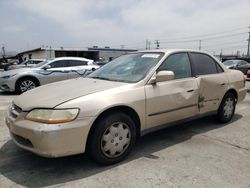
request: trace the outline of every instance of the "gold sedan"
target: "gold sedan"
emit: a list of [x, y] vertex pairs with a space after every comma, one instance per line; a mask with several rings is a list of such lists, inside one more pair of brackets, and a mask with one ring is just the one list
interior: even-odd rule
[[230, 121], [234, 114], [236, 104], [245, 98], [246, 92], [243, 74], [239, 71], [226, 69], [223, 64], [212, 56], [204, 52], [189, 50], [155, 50], [151, 51], [142, 51], [124, 55], [101, 67], [86, 78], [80, 78], [49, 84], [24, 93], [15, 99], [10, 107], [6, 117], [6, 122], [13, 140], [18, 146], [42, 156], [51, 157], [58, 157], [88, 152], [95, 161], [104, 164], [112, 164], [123, 160], [130, 152], [138, 137], [155, 130], [175, 124], [181, 121], [186, 121], [208, 115], [215, 115], [219, 122], [226, 123]]

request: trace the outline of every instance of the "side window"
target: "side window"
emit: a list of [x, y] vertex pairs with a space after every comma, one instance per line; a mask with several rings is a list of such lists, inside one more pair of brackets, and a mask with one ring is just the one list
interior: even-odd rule
[[55, 68], [66, 67], [68, 66], [68, 61], [66, 60], [57, 60], [59, 61], [55, 61], [51, 63], [50, 64], [51, 68]]
[[192, 62], [192, 66], [194, 73], [194, 75], [200, 75], [213, 74], [217, 73], [216, 63], [212, 58], [205, 54], [197, 53], [190, 53], [190, 57]]
[[69, 66], [82, 66], [87, 65], [87, 61], [71, 60], [69, 62]]
[[175, 75], [175, 79], [177, 79], [191, 77], [191, 67], [188, 55], [187, 53], [179, 53], [171, 55], [161, 64], [161, 65], [158, 69], [158, 71], [166, 70], [173, 71]]
[[246, 65], [248, 63], [246, 61], [242, 61], [238, 64], [241, 65]]
[[224, 72], [224, 71], [218, 63], [214, 63], [216, 64], [217, 72], [220, 73]]

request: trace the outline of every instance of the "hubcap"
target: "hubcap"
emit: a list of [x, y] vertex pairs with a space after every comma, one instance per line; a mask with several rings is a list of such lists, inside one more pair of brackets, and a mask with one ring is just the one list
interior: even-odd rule
[[21, 93], [22, 92], [24, 92], [35, 88], [36, 86], [34, 82], [29, 80], [26, 80], [22, 82], [20, 86]]
[[104, 155], [110, 158], [114, 158], [119, 156], [123, 154], [129, 146], [131, 138], [131, 133], [130, 129], [128, 125], [122, 122], [115, 122], [117, 123], [113, 123], [110, 127], [107, 128], [102, 137], [101, 146], [102, 151]]
[[232, 98], [227, 98], [225, 102], [224, 109], [224, 115], [227, 119], [228, 118], [232, 115], [234, 108], [234, 102]]

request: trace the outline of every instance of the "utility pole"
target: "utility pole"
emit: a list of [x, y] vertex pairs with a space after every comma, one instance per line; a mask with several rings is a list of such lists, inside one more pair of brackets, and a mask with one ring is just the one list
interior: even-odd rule
[[220, 56], [220, 60], [222, 60], [223, 53], [223, 49], [221, 48]]
[[201, 44], [202, 40], [199, 40], [199, 50], [201, 50]]
[[150, 46], [151, 42], [148, 40], [146, 40], [146, 50], [150, 50]]
[[3, 43], [2, 46], [2, 57], [5, 57], [5, 47]]
[[[250, 55], [250, 31], [247, 33], [249, 33], [248, 44], [247, 57], [249, 57]], [[249, 28], [250, 30], [250, 27], [248, 27]]]
[[160, 45], [160, 44], [159, 40], [155, 40], [156, 48], [157, 49], [159, 49]]

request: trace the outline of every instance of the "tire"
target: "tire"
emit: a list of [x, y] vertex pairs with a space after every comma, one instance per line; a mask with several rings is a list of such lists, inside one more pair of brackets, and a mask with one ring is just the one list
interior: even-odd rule
[[230, 122], [232, 118], [234, 115], [236, 104], [236, 99], [234, 95], [235, 94], [230, 93], [226, 93], [222, 100], [222, 101], [219, 108], [217, 112], [216, 118], [218, 122], [222, 123], [226, 123]]
[[136, 129], [135, 124], [131, 118], [127, 115], [121, 112], [112, 113], [107, 115], [108, 116], [103, 117], [94, 125], [95, 127], [93, 131], [90, 136], [90, 139], [88, 143], [88, 152], [95, 161], [100, 164], [107, 165], [114, 164], [119, 162], [123, 160], [131, 151], [136, 141]]
[[39, 85], [35, 79], [31, 78], [24, 78], [20, 79], [17, 83], [16, 87], [16, 91], [20, 94], [32, 89], [33, 89]]

